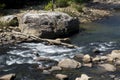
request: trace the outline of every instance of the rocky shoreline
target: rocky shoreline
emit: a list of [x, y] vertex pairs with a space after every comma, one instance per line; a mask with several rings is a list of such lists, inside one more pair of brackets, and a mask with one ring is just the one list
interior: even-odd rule
[[[37, 69], [42, 69], [44, 75], [45, 74], [54, 75], [55, 78], [61, 80], [69, 80], [69, 77], [71, 77], [66, 74], [70, 72], [69, 71], [76, 69], [82, 69], [83, 67], [87, 67], [92, 69], [94, 71], [93, 67], [95, 67], [96, 66], [98, 70], [99, 70], [103, 73], [108, 72], [113, 72], [120, 69], [120, 50], [113, 50], [111, 53], [103, 56], [99, 55], [93, 56], [95, 57], [88, 55], [90, 54], [82, 55], [84, 54], [79, 54], [75, 55], [73, 59], [67, 58], [69, 59], [62, 59], [60, 62], [59, 60], [57, 64], [52, 66], [48, 68], [43, 67], [45, 68], [40, 67]], [[90, 76], [87, 76], [89, 75], [84, 73], [83, 75], [82, 73], [78, 75], [82, 75], [77, 77], [73, 80], [91, 80], [91, 79], [95, 80], [94, 77]], [[114, 80], [118, 80], [120, 79], [115, 76], [117, 75], [112, 75], [111, 73], [110, 78]], [[57, 71], [62, 71], [60, 72], [64, 71], [65, 69], [66, 73], [62, 74], [58, 72], [57, 74], [53, 74]], [[36, 60], [41, 60], [45, 61], [50, 59], [43, 58], [40, 58]], [[72, 75], [74, 75], [73, 73]]]
[[[120, 68], [120, 50], [113, 50], [111, 53], [103, 56], [102, 55], [90, 56], [89, 54], [83, 55], [85, 54], [78, 54], [73, 57], [75, 58], [71, 58], [63, 59], [62, 60], [57, 62], [55, 60], [55, 63], [57, 63], [53, 65], [46, 67], [48, 66], [39, 66], [38, 65], [37, 70], [41, 70], [42, 72], [42, 74], [47, 75], [54, 76], [54, 80], [69, 80], [71, 76], [68, 73], [73, 70], [74, 72], [74, 70], [78, 70], [78, 71], [84, 68], [85, 67], [91, 69], [92, 69], [93, 72], [95, 68], [92, 67], [97, 67], [97, 70], [101, 73], [112, 72], [110, 73], [112, 74], [108, 75], [110, 80], [119, 80], [120, 78], [116, 76], [118, 75], [114, 75], [113, 76], [112, 71], [113, 73], [118, 70], [119, 72]], [[85, 73], [78, 73], [79, 75], [75, 77], [76, 78], [71, 80], [96, 80], [94, 76], [90, 76], [90, 75], [84, 72]], [[5, 80], [14, 80], [16, 75], [18, 74], [9, 74], [7, 75], [1, 76], [0, 79]], [[54, 60], [48, 59], [50, 58], [39, 57], [35, 59], [38, 61], [49, 62], [53, 61], [54, 63]], [[77, 74], [75, 73], [71, 75]]]

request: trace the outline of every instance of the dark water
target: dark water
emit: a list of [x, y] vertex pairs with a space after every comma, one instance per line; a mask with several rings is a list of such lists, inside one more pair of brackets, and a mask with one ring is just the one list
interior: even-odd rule
[[[53, 75], [56, 73], [64, 73], [70, 76], [69, 80], [75, 80], [75, 77], [80, 76], [81, 73], [83, 73], [87, 74], [92, 77], [94, 77], [94, 78], [90, 80], [114, 80], [110, 78], [109, 74], [115, 75], [119, 77], [120, 77], [119, 74], [120, 71], [118, 69], [117, 71], [112, 73], [110, 71], [109, 73], [100, 71], [97, 67], [89, 68], [82, 68], [75, 70], [66, 71], [54, 72], [50, 75], [48, 75], [42, 74], [42, 70], [38, 69], [37, 68], [41, 66], [48, 67], [56, 64], [56, 62], [64, 58], [70, 57], [71, 58], [76, 54], [85, 53], [83, 54], [89, 53], [87, 54], [92, 54], [92, 50], [94, 49], [98, 49], [102, 51], [101, 55], [102, 54], [108, 53], [115, 49], [120, 49], [120, 12], [118, 11], [119, 12], [115, 12], [114, 15], [99, 21], [94, 22], [86, 24], [82, 24], [80, 25], [86, 29], [86, 31], [82, 32], [71, 37], [72, 43], [80, 47], [76, 49], [70, 49], [65, 47], [57, 46], [47, 46], [41, 43], [21, 43], [23, 44], [4, 46], [0, 46], [0, 75], [2, 75], [10, 73], [16, 73], [17, 75], [15, 80], [58, 80], [53, 77]], [[44, 62], [35, 61], [35, 59], [39, 56], [44, 57], [48, 57], [54, 60], [56, 61], [49, 62]], [[35, 55], [36, 54], [38, 55]]]
[[81, 26], [86, 29], [86, 31], [81, 33], [77, 34], [71, 38], [73, 43], [76, 45], [81, 46], [85, 47], [84, 48], [83, 51], [84, 49], [83, 53], [86, 52], [86, 53], [91, 51], [92, 50], [96, 48], [102, 51], [110, 51], [114, 49], [119, 49], [120, 47], [120, 43], [119, 45], [120, 41], [120, 12], [118, 11], [119, 12], [115, 12], [114, 15], [98, 21], [86, 24], [82, 24]]

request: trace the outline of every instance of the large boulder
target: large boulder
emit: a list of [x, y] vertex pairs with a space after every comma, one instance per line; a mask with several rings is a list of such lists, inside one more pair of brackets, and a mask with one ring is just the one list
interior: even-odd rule
[[81, 67], [81, 63], [72, 59], [65, 59], [61, 60], [58, 64], [58, 66], [59, 66], [63, 68], [80, 68]]
[[30, 13], [24, 14], [20, 20], [20, 24], [19, 26], [22, 32], [26, 34], [37, 36], [43, 38], [52, 38], [63, 37], [71, 35], [74, 33], [78, 32], [79, 30], [79, 20], [76, 18], [74, 18], [65, 13], [59, 12], [42, 12], [40, 13]]

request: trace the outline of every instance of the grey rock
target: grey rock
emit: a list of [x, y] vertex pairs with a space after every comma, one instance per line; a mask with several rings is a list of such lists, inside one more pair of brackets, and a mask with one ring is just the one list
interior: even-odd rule
[[42, 12], [40, 13], [30, 13], [24, 14], [20, 21], [20, 26], [19, 26], [22, 32], [26, 34], [33, 35], [43, 38], [53, 38], [62, 37], [70, 35], [79, 31], [79, 20], [75, 18], [71, 17], [67, 14], [60, 12]]
[[116, 71], [116, 67], [114, 65], [106, 63], [107, 64], [99, 64], [99, 66], [103, 68], [103, 69], [107, 71], [112, 71], [110, 72], [115, 71]]
[[51, 74], [51, 72], [47, 70], [43, 70], [43, 74]]
[[59, 66], [63, 68], [80, 68], [81, 67], [81, 63], [72, 59], [65, 59], [61, 60], [58, 64], [58, 66]]
[[58, 70], [56, 71], [60, 70], [58, 71], [62, 70], [62, 68], [58, 66], [52, 66], [52, 68], [48, 70], [51, 71], [55, 71]]

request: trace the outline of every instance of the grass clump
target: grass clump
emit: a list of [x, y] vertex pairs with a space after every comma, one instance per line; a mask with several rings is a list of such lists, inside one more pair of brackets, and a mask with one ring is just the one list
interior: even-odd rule
[[51, 10], [53, 8], [53, 4], [51, 0], [45, 7], [45, 10]]

